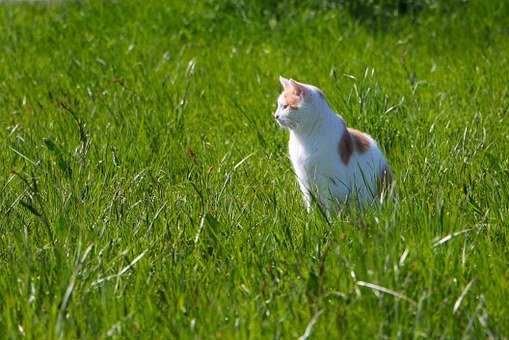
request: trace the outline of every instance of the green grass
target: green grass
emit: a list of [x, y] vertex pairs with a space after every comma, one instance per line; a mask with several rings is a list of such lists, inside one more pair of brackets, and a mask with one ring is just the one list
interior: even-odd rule
[[[384, 15], [368, 12], [369, 6], [347, 10], [324, 1], [298, 5], [289, 0], [273, 6], [269, 1], [78, 2], [0, 5], [0, 333], [3, 337], [124, 338], [297, 338], [308, 328], [314, 338], [414, 338], [509, 337], [509, 156], [509, 5], [508, 1], [428, 2], [409, 14], [397, 13], [390, 4]], [[397, 201], [361, 214], [349, 211], [327, 224], [318, 211], [306, 214], [286, 154], [287, 134], [272, 121], [280, 74], [320, 86], [349, 125], [371, 133], [386, 152], [397, 179]], [[397, 292], [380, 292], [369, 283]]]

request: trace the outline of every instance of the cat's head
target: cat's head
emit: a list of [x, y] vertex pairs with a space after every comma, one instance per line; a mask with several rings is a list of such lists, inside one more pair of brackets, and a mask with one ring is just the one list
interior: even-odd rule
[[279, 125], [285, 128], [294, 129], [311, 125], [319, 118], [324, 106], [327, 105], [323, 94], [319, 89], [314, 86], [298, 82], [292, 79], [287, 79], [280, 76], [279, 79], [283, 89], [277, 100], [277, 107], [274, 116]]

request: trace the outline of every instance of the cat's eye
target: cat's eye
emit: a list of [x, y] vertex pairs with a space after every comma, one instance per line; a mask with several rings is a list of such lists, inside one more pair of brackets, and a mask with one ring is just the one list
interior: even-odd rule
[[287, 109], [288, 108], [288, 104], [282, 104], [282, 109]]

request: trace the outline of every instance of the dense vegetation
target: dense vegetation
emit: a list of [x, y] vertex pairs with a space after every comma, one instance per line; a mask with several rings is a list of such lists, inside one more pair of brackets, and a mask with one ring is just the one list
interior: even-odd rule
[[[505, 1], [280, 1], [154, 1], [11, 3], [0, 4], [0, 189], [0, 334], [6, 337], [156, 337], [294, 338], [303, 335], [355, 338], [388, 337], [509, 337], [509, 241], [509, 3]], [[316, 208], [312, 214], [305, 213], [286, 153], [287, 134], [276, 126], [271, 116], [279, 89], [278, 74], [318, 85], [349, 124], [376, 137], [390, 160], [397, 182], [397, 200], [363, 213], [348, 211], [328, 222]]]

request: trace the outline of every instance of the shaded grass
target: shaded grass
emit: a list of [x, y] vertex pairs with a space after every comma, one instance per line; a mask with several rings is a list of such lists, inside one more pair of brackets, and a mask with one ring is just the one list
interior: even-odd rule
[[[382, 31], [355, 20], [340, 8], [304, 6], [284, 11], [258, 3], [206, 2], [140, 5], [133, 2], [107, 3], [92, 2], [45, 5], [6, 5], [0, 8], [4, 29], [0, 34], [1, 171], [0, 222], [0, 333], [7, 336], [124, 337], [300, 337], [315, 316], [314, 336], [376, 337], [500, 337], [507, 336], [507, 233], [509, 165], [508, 155], [508, 41], [506, 1], [471, 2], [445, 13], [431, 8], [414, 17], [397, 18]], [[278, 89], [278, 73], [318, 85], [349, 124], [372, 134], [386, 152], [397, 177], [398, 200], [361, 216], [351, 211], [327, 224], [317, 211], [305, 214], [286, 155], [286, 136], [270, 119]], [[358, 281], [374, 284], [404, 295], [408, 300], [367, 287]]]

